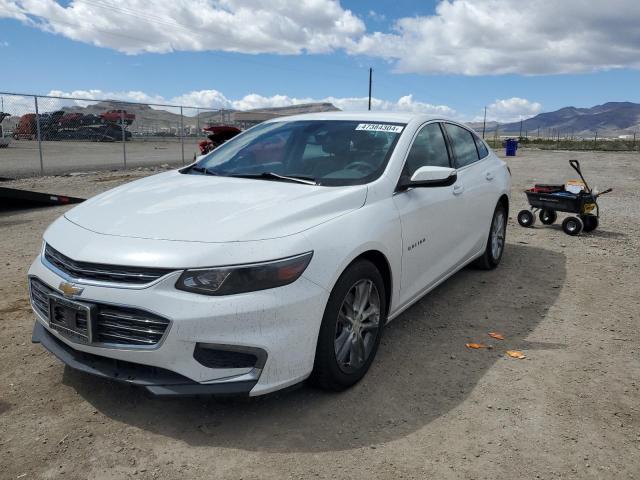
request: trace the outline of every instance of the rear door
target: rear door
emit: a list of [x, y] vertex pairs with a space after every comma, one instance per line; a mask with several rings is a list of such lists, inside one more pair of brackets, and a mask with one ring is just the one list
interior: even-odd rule
[[462, 126], [446, 122], [445, 128], [454, 158], [455, 167], [458, 175], [457, 181], [454, 185], [454, 193], [461, 199], [464, 206], [464, 212], [461, 217], [461, 234], [458, 240], [462, 256], [461, 260], [465, 260], [481, 250], [487, 237], [494, 205], [490, 206], [491, 198], [490, 182], [486, 176], [486, 154], [481, 160], [475, 134]]
[[[408, 302], [447, 273], [457, 264], [460, 254], [458, 249], [459, 235], [459, 217], [464, 214], [463, 200], [453, 194], [453, 186], [440, 187], [412, 188], [394, 194], [394, 203], [399, 213], [402, 227], [402, 240], [403, 244], [400, 304]], [[436, 122], [424, 125], [416, 135], [405, 161], [402, 176], [410, 178], [420, 166], [451, 166], [450, 154], [440, 123]]]

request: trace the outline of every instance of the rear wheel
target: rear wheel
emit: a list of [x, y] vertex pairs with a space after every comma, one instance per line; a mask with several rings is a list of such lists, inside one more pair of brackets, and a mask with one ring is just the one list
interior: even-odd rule
[[349, 387], [356, 383], [365, 375], [374, 359], [380, 342], [383, 327], [386, 320], [386, 298], [384, 282], [377, 268], [369, 260], [358, 260], [346, 269], [335, 285], [329, 297], [321, 325], [316, 352], [314, 368], [311, 378], [314, 383], [323, 388], [338, 391]]
[[580, 218], [582, 221], [584, 226], [583, 227], [583, 231], [586, 232], [590, 232], [594, 230], [598, 227], [598, 217], [594, 215], [589, 214], [587, 215], [581, 215]]
[[504, 250], [506, 233], [507, 216], [505, 207], [499, 202], [494, 211], [487, 243], [484, 254], [475, 261], [474, 265], [480, 268], [488, 270], [495, 268], [499, 264]]
[[521, 210], [518, 214], [517, 219], [519, 224], [524, 227], [528, 228], [533, 226], [535, 222], [535, 217], [531, 211], [527, 210]]
[[572, 216], [565, 218], [562, 224], [563, 231], [567, 234], [573, 236], [580, 234], [584, 226], [582, 220], [577, 217]]
[[554, 210], [548, 209], [542, 209], [539, 213], [539, 217], [541, 222], [546, 225], [550, 225], [554, 223], [557, 219], [557, 214]]

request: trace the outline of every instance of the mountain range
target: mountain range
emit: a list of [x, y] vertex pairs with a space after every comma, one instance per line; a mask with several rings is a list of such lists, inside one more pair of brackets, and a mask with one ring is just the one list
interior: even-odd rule
[[[596, 133], [601, 137], [625, 135], [633, 135], [635, 131], [640, 131], [640, 104], [629, 102], [610, 102], [589, 108], [565, 107], [555, 111], [542, 113], [522, 121], [522, 134], [545, 136], [551, 136], [559, 134], [563, 136], [592, 136]], [[519, 133], [521, 128], [521, 121], [497, 125], [500, 133]], [[486, 130], [495, 133], [495, 125]]]
[[[486, 136], [495, 135], [518, 135], [522, 127], [522, 135], [552, 137], [558, 135], [580, 137], [593, 137], [596, 133], [600, 137], [615, 137], [640, 133], [640, 104], [629, 102], [609, 102], [589, 108], [565, 107], [555, 111], [543, 113], [517, 122], [502, 123], [488, 121], [485, 128]], [[108, 110], [123, 109], [136, 115], [131, 130], [141, 132], [177, 132], [181, 126], [180, 109], [173, 107], [154, 107], [144, 104], [125, 103], [114, 100], [109, 100], [83, 106], [67, 106], [62, 108], [68, 113], [77, 113], [98, 115]], [[197, 110], [185, 108], [182, 123], [186, 130], [194, 131], [211, 124], [225, 123], [246, 125], [247, 118], [255, 117], [255, 122], [276, 116], [291, 115], [301, 113], [339, 110], [332, 103], [310, 103], [282, 107], [266, 108], [245, 111], [231, 110]], [[18, 122], [19, 116], [7, 117], [4, 124], [5, 130], [12, 130]], [[483, 122], [468, 122], [476, 131], [482, 132]]]

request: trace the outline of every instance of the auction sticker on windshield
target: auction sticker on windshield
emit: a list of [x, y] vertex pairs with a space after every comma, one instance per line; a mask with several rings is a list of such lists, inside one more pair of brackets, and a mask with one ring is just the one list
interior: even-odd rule
[[362, 123], [357, 126], [354, 130], [375, 131], [381, 131], [395, 133], [399, 133], [403, 130], [402, 126], [386, 124], [368, 124]]

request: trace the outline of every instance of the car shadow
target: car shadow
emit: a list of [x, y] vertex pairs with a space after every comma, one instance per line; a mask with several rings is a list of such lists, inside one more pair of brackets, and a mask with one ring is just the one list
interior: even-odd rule
[[[379, 444], [403, 437], [423, 427], [460, 404], [507, 349], [522, 350], [531, 355], [532, 351], [560, 348], [564, 345], [530, 342], [527, 338], [557, 299], [566, 276], [565, 257], [562, 253], [526, 245], [508, 244], [501, 267], [488, 272], [467, 268], [457, 273], [387, 326], [378, 355], [370, 371], [358, 385], [342, 393], [327, 393], [308, 386], [255, 399], [229, 399], [195, 398], [161, 399], [151, 398], [140, 389], [104, 380], [66, 368], [62, 382], [72, 387], [98, 410], [111, 419], [151, 432], [180, 440], [195, 446], [217, 446], [255, 451], [289, 452], [294, 451], [315, 452], [340, 450]], [[472, 350], [465, 347], [466, 342], [493, 344], [493, 349]], [[507, 337], [504, 341], [493, 340], [486, 333], [498, 330]]]

